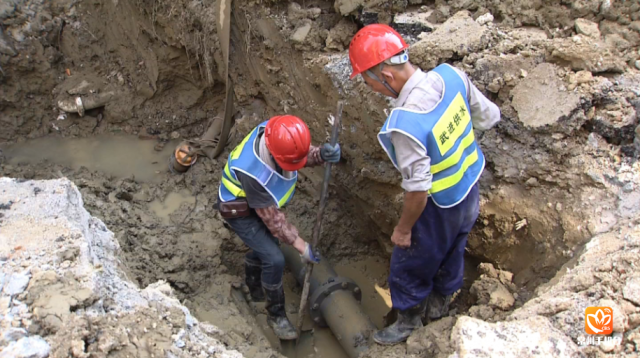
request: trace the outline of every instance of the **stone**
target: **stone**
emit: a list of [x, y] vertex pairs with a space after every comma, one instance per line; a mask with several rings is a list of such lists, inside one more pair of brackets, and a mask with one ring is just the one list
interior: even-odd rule
[[623, 57], [615, 47], [611, 47], [605, 42], [581, 35], [577, 35], [572, 38], [559, 38], [551, 40], [547, 47], [547, 62], [557, 63], [562, 66], [569, 65], [574, 71], [587, 70], [593, 73], [610, 72], [623, 73], [627, 67]]
[[304, 24], [297, 28], [291, 36], [291, 40], [294, 42], [299, 43], [303, 43], [305, 40], [311, 29], [311, 24], [309, 21], [304, 23]]
[[547, 63], [542, 63], [535, 67], [526, 78], [520, 81], [511, 92], [512, 98], [512, 105], [518, 113], [519, 120], [528, 127], [535, 128], [542, 127], [555, 124], [560, 120], [569, 116], [580, 104], [580, 97], [577, 93], [568, 92], [562, 89], [563, 85], [562, 81], [558, 78], [556, 65]]
[[0, 358], [45, 358], [49, 357], [50, 347], [48, 343], [40, 336], [34, 336], [30, 337], [26, 337], [22, 338], [16, 342], [13, 342], [0, 352]]
[[471, 287], [470, 293], [476, 297], [478, 304], [485, 304], [491, 307], [506, 310], [510, 308], [514, 305], [515, 301], [514, 297], [509, 291], [498, 279], [485, 277], [475, 281]]
[[351, 21], [347, 19], [341, 19], [339, 23], [334, 27], [330, 30], [325, 43], [327, 48], [342, 51], [347, 48], [350, 42], [352, 37], [357, 31], [357, 25]]
[[8, 18], [12, 16], [15, 12], [15, 0], [4, 0], [0, 2], [0, 20], [3, 20]]
[[4, 289], [4, 293], [11, 295], [16, 295], [22, 293], [27, 287], [31, 277], [29, 273], [25, 271], [25, 272], [11, 274], [7, 279], [8, 281]]
[[485, 26], [479, 25], [470, 15], [468, 11], [459, 11], [436, 29], [433, 33], [423, 33], [418, 37], [422, 39], [410, 47], [410, 58], [413, 63], [423, 68], [433, 68], [443, 61], [455, 57], [463, 57], [472, 53], [479, 52], [484, 49], [489, 45], [489, 38], [490, 30]]
[[486, 305], [477, 305], [470, 307], [470, 308], [468, 312], [469, 316], [487, 321], [495, 316], [495, 313], [492, 308]]
[[11, 342], [17, 341], [26, 336], [27, 335], [27, 331], [25, 329], [21, 328], [11, 328], [4, 332], [2, 336], [3, 344], [8, 344]]
[[601, 299], [598, 304], [598, 307], [610, 307], [613, 312], [613, 332], [625, 332], [627, 327], [628, 317], [619, 305], [615, 301], [608, 299]]
[[636, 60], [635, 62], [635, 66], [639, 71], [640, 69], [640, 60]]
[[584, 19], [580, 18], [575, 20], [575, 28], [577, 33], [594, 38], [600, 38], [600, 31], [597, 23]]
[[635, 305], [640, 306], [640, 275], [635, 275], [635, 276], [628, 278], [625, 285], [623, 289], [623, 297], [627, 300], [634, 303]]
[[450, 333], [456, 321], [455, 317], [445, 317], [418, 329], [407, 339], [407, 353], [412, 354], [431, 357], [440, 352], [451, 351], [450, 342]]
[[[7, 55], [12, 56], [12, 57], [17, 55], [17, 53], [12, 43], [10, 38], [4, 34], [3, 30], [0, 27], [0, 53]], [[2, 6], [4, 6], [0, 4], [0, 17], [1, 19], [2, 10]]]
[[539, 316], [534, 316], [527, 319], [495, 323], [488, 323], [474, 318], [462, 316], [458, 320], [452, 331], [452, 345], [457, 358], [496, 357], [546, 357], [565, 358], [581, 356], [578, 346], [562, 332], [555, 328], [546, 318]]
[[478, 270], [481, 275], [486, 275], [487, 277], [494, 278], [498, 278], [498, 272], [491, 263], [480, 263], [478, 266]]
[[476, 20], [477, 23], [481, 25], [488, 24], [486, 23], [493, 22], [494, 18], [492, 14], [490, 13], [486, 13], [486, 14], [479, 16]]

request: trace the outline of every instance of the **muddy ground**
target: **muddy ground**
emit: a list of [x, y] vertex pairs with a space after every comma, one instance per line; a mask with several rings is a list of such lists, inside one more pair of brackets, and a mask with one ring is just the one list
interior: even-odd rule
[[[272, 115], [285, 112], [302, 116], [311, 128], [314, 144], [327, 140], [330, 125], [327, 119], [338, 99], [346, 100], [341, 137], [343, 161], [334, 168], [320, 251], [333, 262], [347, 265], [376, 257], [384, 268], [391, 248], [389, 238], [402, 206], [401, 179], [374, 138], [391, 103], [368, 90], [361, 80], [348, 81], [350, 70], [346, 49], [352, 34], [367, 23], [389, 23], [411, 42], [411, 61], [427, 70], [445, 61], [465, 70], [479, 89], [501, 107], [502, 120], [497, 127], [477, 136], [489, 163], [481, 179], [481, 215], [468, 241], [469, 275], [452, 315], [464, 313], [490, 322], [504, 319], [509, 311], [541, 293], [535, 289], [556, 283], [563, 267], [577, 259], [593, 236], [613, 234], [639, 224], [640, 78], [640, 5], [636, 2], [588, 0], [572, 1], [377, 1], [353, 0], [289, 2], [281, 1], [234, 1], [229, 72], [235, 84], [236, 124], [227, 149], [216, 160], [202, 159], [184, 176], [168, 174], [165, 160], [178, 139], [201, 136], [212, 118], [220, 113], [224, 95], [223, 66], [213, 4], [182, 1], [51, 1], [11, 0], [0, 5], [0, 141], [5, 154], [0, 156], [0, 174], [25, 179], [69, 178], [80, 188], [88, 212], [104, 221], [122, 246], [123, 263], [131, 280], [142, 288], [161, 279], [167, 280], [190, 309], [200, 310], [216, 325], [234, 327], [228, 316], [230, 284], [242, 281], [242, 256], [247, 248], [225, 226], [212, 206], [227, 153], [253, 126]], [[303, 169], [299, 193], [287, 212], [306, 238], [311, 237], [322, 171]], [[57, 101], [106, 95], [107, 105], [87, 112], [84, 117], [60, 112]], [[483, 261], [515, 275], [506, 280], [476, 268]], [[369, 276], [370, 284], [385, 287], [385, 271]], [[506, 302], [477, 294], [486, 291], [513, 296]], [[482, 271], [486, 277], [478, 281], [485, 291], [470, 288]], [[561, 324], [552, 319], [555, 328], [568, 334]]]

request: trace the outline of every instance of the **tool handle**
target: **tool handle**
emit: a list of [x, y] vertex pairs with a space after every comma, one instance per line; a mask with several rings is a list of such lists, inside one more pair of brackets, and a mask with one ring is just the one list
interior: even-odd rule
[[[319, 240], [324, 209], [326, 205], [326, 199], [328, 191], [328, 185], [331, 173], [331, 163], [326, 163], [320, 200], [319, 208], [317, 214], [316, 222], [312, 236], [312, 247], [316, 248]], [[307, 263], [305, 269], [305, 276], [297, 320], [296, 329], [297, 334], [296, 345], [298, 344], [304, 317], [304, 313], [307, 303], [310, 285], [310, 280], [313, 268], [313, 263]], [[338, 139], [339, 129], [341, 125], [341, 120], [343, 105], [343, 101], [338, 101], [336, 117], [334, 119], [330, 141], [331, 145], [335, 146]]]

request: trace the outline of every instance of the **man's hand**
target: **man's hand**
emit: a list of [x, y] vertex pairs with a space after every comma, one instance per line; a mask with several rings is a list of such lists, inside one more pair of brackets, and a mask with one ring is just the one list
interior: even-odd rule
[[305, 262], [317, 263], [321, 260], [316, 256], [318, 256], [313, 250], [312, 246], [306, 242], [302, 239], [298, 237], [293, 245], [298, 251], [304, 263]]
[[341, 152], [339, 143], [336, 143], [335, 147], [330, 145], [332, 144], [326, 143], [321, 147], [320, 151], [320, 155], [322, 159], [326, 162], [337, 163], [339, 162], [341, 156]]
[[392, 243], [397, 246], [402, 248], [406, 248], [410, 247], [411, 243], [411, 231], [406, 231], [401, 229], [396, 226], [394, 229], [391, 239]]

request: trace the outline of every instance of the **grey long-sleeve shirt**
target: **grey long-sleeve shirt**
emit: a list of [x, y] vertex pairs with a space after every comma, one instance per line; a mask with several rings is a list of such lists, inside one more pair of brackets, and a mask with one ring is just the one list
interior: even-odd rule
[[[432, 184], [432, 175], [430, 171], [431, 161], [427, 152], [412, 139], [399, 132], [391, 132], [391, 140], [395, 149], [397, 164], [403, 178], [402, 187], [405, 191], [426, 191], [430, 189]], [[431, 71], [426, 73], [418, 68], [404, 86], [395, 102], [395, 106], [420, 111], [429, 111], [435, 106], [442, 96], [443, 82], [439, 76]], [[459, 70], [455, 69], [464, 81], [467, 92], [467, 97], [470, 107], [471, 120], [474, 130], [482, 131], [492, 128], [500, 119], [500, 111], [498, 107], [481, 93], [471, 82], [466, 74]]]

